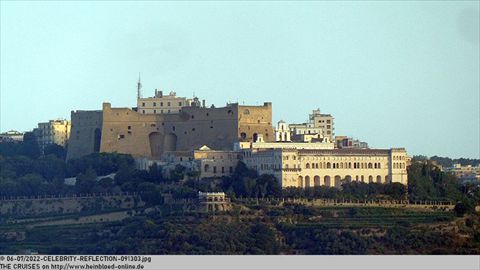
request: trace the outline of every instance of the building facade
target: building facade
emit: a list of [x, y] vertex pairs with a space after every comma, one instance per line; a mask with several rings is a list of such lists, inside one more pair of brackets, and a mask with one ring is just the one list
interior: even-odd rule
[[175, 92], [171, 92], [167, 95], [163, 95], [163, 91], [159, 91], [155, 90], [155, 94], [153, 97], [145, 98], [137, 98], [137, 104], [138, 112], [142, 114], [169, 114], [180, 113], [183, 107], [187, 107], [191, 106], [194, 100], [192, 99], [188, 99], [185, 97], [177, 97]]
[[19, 132], [14, 130], [12, 130], [2, 133], [0, 133], [0, 142], [19, 142], [23, 141], [23, 139], [24, 133]]
[[347, 148], [369, 148], [368, 145], [368, 143], [357, 140], [350, 137], [344, 136], [336, 136], [335, 139], [335, 144], [336, 148], [346, 149]]
[[290, 130], [287, 123], [282, 120], [277, 123], [277, 126], [275, 130], [275, 141], [278, 142], [289, 142], [291, 141]]
[[319, 109], [313, 110], [312, 114], [309, 115], [309, 119], [307, 123], [297, 124], [290, 124], [289, 127], [291, 135], [291, 139], [294, 141], [333, 141], [334, 135], [334, 119], [332, 115], [328, 114], [321, 114]]
[[462, 183], [469, 182], [480, 182], [480, 165], [474, 166], [468, 165], [464, 166], [460, 164], [454, 164], [452, 168], [447, 168], [446, 171], [454, 174]]
[[407, 185], [408, 181], [406, 168], [409, 160], [404, 148], [394, 148], [385, 150], [381, 149], [336, 149], [320, 150], [298, 149], [278, 149], [247, 150], [243, 152], [243, 159], [248, 167], [257, 170], [259, 174], [272, 174], [280, 181], [282, 188], [289, 187], [308, 187], [321, 186], [340, 187], [343, 182], [357, 181], [368, 183], [399, 183]]
[[43, 153], [45, 149], [48, 145], [55, 144], [59, 145], [63, 147], [66, 147], [70, 136], [70, 132], [71, 128], [70, 121], [60, 119], [58, 120], [51, 120], [48, 122], [38, 123], [38, 127], [34, 131], [35, 136], [36, 136], [39, 147], [42, 153]]
[[226, 211], [231, 209], [231, 205], [230, 200], [226, 195], [224, 192], [200, 192], [199, 190], [198, 196], [199, 210], [202, 211], [207, 212], [211, 212]]
[[237, 151], [226, 151], [212, 150], [207, 147], [203, 147], [198, 150], [193, 150], [193, 158], [197, 163], [199, 170], [201, 178], [207, 178], [216, 177], [229, 176], [233, 174], [238, 163], [241, 159], [241, 153]]

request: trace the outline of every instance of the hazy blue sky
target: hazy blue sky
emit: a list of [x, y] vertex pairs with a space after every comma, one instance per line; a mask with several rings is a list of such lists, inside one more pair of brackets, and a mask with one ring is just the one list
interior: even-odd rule
[[334, 115], [336, 135], [348, 135], [368, 142], [372, 148], [405, 147], [410, 154], [417, 154], [480, 158], [479, 2], [431, 2], [258, 2], [50, 2], [1, 2], [1, 132], [12, 129], [23, 131], [32, 129], [39, 122], [57, 118], [69, 118], [71, 110], [101, 109], [102, 102], [107, 101], [118, 107], [133, 107], [136, 102], [136, 80], [141, 71], [144, 96], [152, 96], [155, 88], [166, 91], [174, 90], [181, 96], [196, 95], [219, 107], [229, 101], [249, 104], [261, 104], [265, 101], [272, 101], [274, 121], [301, 122], [307, 120], [309, 111], [318, 107], [322, 112]]

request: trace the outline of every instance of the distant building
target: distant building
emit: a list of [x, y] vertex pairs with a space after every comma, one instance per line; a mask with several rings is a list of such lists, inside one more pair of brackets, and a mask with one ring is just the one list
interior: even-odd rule
[[37, 139], [38, 144], [41, 151], [43, 153], [46, 147], [51, 144], [56, 144], [61, 146], [66, 147], [70, 136], [70, 132], [71, 126], [69, 121], [60, 119], [58, 120], [51, 120], [48, 122], [38, 123], [38, 128], [34, 129], [34, 133]]
[[208, 212], [228, 211], [231, 207], [230, 199], [226, 196], [224, 192], [201, 192], [199, 191], [198, 195], [199, 207], [201, 211]]
[[277, 126], [275, 130], [275, 141], [278, 142], [289, 142], [291, 141], [290, 130], [288, 127], [288, 125], [282, 120], [277, 123]]
[[313, 112], [309, 116], [309, 120], [307, 123], [297, 124], [290, 124], [289, 127], [291, 134], [292, 140], [297, 141], [307, 141], [313, 139], [311, 138], [321, 140], [325, 138], [329, 141], [333, 141], [334, 131], [334, 119], [332, 115], [328, 114], [321, 114], [319, 109], [311, 111]]
[[278, 148], [274, 149], [243, 150], [243, 160], [249, 168], [256, 170], [260, 174], [272, 174], [279, 180], [282, 188], [291, 187], [310, 187], [321, 186], [340, 187], [343, 182], [349, 182], [353, 181], [369, 183], [389, 183], [396, 182], [407, 185], [408, 181], [407, 170], [409, 159], [404, 148], [381, 149], [327, 149], [321, 150], [299, 149], [286, 149]]
[[12, 130], [2, 133], [0, 133], [0, 142], [19, 142], [23, 141], [23, 139], [24, 133], [19, 132], [14, 130]]
[[313, 150], [330, 149], [334, 149], [334, 143], [328, 142], [268, 142], [259, 141], [255, 142], [238, 142], [234, 144], [234, 150], [251, 149], [259, 150], [260, 149], [308, 149]]
[[368, 143], [357, 140], [350, 137], [344, 136], [336, 136], [335, 139], [335, 144], [336, 148], [346, 149], [351, 148], [359, 148], [364, 149], [368, 148]]
[[479, 182], [480, 180], [480, 165], [474, 166], [469, 165], [465, 166], [463, 166], [460, 164], [454, 164], [454, 166], [450, 168], [447, 168], [446, 171], [449, 172], [453, 173], [460, 181], [464, 183], [467, 182]]
[[178, 165], [185, 167], [187, 172], [191, 172], [195, 171], [199, 173], [199, 178], [209, 178], [227, 176], [232, 175], [241, 157], [241, 153], [237, 151], [223, 150], [212, 150], [206, 146], [202, 146], [201, 148], [191, 151], [177, 151], [167, 152], [163, 154], [160, 160], [151, 160], [147, 158], [136, 158], [136, 166], [138, 169], [147, 170], [155, 163], [162, 167], [165, 176]]
[[[182, 107], [186, 107], [191, 106], [194, 101], [193, 99], [188, 99], [185, 97], [177, 97], [175, 92], [171, 92], [167, 95], [163, 95], [163, 92], [155, 90], [155, 96], [147, 98], [139, 98], [137, 101], [137, 111], [141, 114], [169, 114], [178, 113], [182, 111]], [[199, 105], [198, 103], [193, 105]]]
[[212, 150], [205, 146], [193, 151], [194, 160], [195, 160], [200, 170], [200, 174], [202, 178], [215, 177], [219, 177], [232, 175], [237, 165], [241, 158], [241, 153], [234, 151], [227, 151]]

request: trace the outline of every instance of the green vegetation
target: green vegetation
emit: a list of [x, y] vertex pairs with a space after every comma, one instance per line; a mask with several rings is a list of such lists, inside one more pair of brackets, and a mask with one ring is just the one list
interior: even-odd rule
[[[7, 223], [11, 215], [0, 220], [0, 253], [17, 253], [25, 249], [34, 249], [41, 253], [70, 254], [480, 254], [480, 219], [474, 208], [480, 201], [480, 186], [474, 184], [460, 185], [454, 176], [441, 171], [429, 161], [422, 160], [414, 161], [408, 169], [409, 187], [396, 183], [388, 184], [344, 182], [341, 188], [326, 187], [281, 189], [273, 175], [259, 175], [240, 162], [232, 176], [219, 179], [199, 179], [198, 173], [188, 172], [183, 166], [178, 166], [168, 175], [163, 175], [161, 167], [154, 165], [147, 171], [135, 169], [133, 157], [115, 153], [97, 153], [65, 162], [65, 150], [56, 146], [48, 147], [41, 157], [33, 141], [27, 137], [24, 143], [0, 143], [0, 196], [20, 196], [52, 194], [115, 193], [123, 191], [138, 192], [147, 205], [142, 208], [135, 207], [136, 215], [119, 222], [108, 222], [93, 224], [38, 227]], [[407, 193], [410, 201], [432, 200], [456, 202], [454, 211], [445, 211], [438, 209], [330, 206], [311, 206], [288, 202], [290, 198], [306, 201], [318, 198], [343, 200], [405, 200]], [[201, 213], [181, 204], [172, 204], [168, 201], [195, 199], [198, 191], [224, 191], [235, 203], [231, 211], [212, 214]], [[63, 183], [64, 177], [76, 177], [76, 186], [68, 186]], [[66, 214], [63, 218], [82, 215], [86, 213]], [[96, 178], [116, 172], [114, 177]], [[61, 212], [52, 218], [58, 220], [62, 218]]]
[[[16, 253], [24, 249], [33, 249], [43, 253], [68, 254], [478, 254], [480, 250], [480, 220], [478, 216], [469, 216], [465, 219], [456, 219], [451, 212], [411, 209], [371, 207], [310, 207], [291, 203], [280, 206], [264, 204], [257, 205], [235, 206], [232, 211], [213, 215], [191, 212], [173, 211], [166, 207], [160, 207], [143, 215], [131, 217], [119, 222], [110, 223], [26, 228], [16, 225], [5, 228], [0, 227], [0, 253]], [[5, 231], [24, 231], [25, 239], [13, 239], [3, 236]]]

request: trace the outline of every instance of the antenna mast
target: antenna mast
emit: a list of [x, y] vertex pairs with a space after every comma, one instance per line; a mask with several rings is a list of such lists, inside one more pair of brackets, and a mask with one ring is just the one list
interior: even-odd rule
[[141, 89], [142, 87], [140, 74], [139, 72], [139, 78], [137, 84], [137, 99], [140, 99], [141, 97]]

